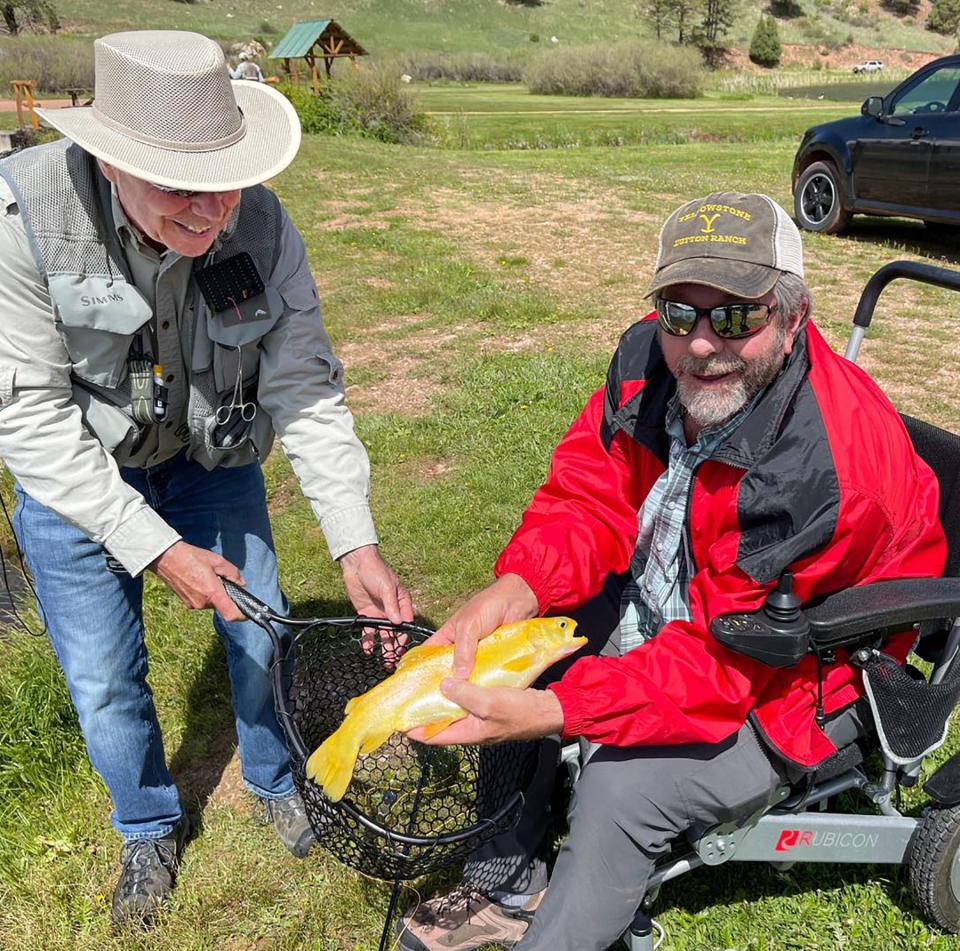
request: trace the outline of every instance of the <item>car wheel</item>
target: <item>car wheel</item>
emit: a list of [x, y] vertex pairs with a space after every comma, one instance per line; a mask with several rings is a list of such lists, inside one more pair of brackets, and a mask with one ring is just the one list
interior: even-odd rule
[[960, 928], [960, 838], [960, 809], [931, 807], [924, 817], [913, 845], [908, 863], [908, 875], [915, 900], [927, 918], [949, 933], [957, 933]]
[[841, 178], [832, 162], [822, 161], [813, 163], [804, 170], [797, 182], [794, 197], [795, 216], [799, 225], [806, 230], [824, 233], [837, 233], [843, 230], [849, 222], [851, 214], [842, 207], [841, 192]]

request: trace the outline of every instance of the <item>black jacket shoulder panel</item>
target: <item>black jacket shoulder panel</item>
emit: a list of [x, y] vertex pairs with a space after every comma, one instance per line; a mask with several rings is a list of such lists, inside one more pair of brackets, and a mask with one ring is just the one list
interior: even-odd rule
[[739, 485], [738, 513], [741, 532], [736, 565], [758, 582], [767, 583], [776, 579], [789, 565], [826, 545], [834, 535], [839, 516], [840, 492], [836, 468], [822, 415], [809, 378], [805, 373], [791, 400], [784, 410], [780, 427], [768, 448], [743, 477]]
[[[634, 324], [624, 332], [608, 370], [605, 393], [604, 416], [601, 428], [602, 441], [608, 451], [617, 432], [622, 431], [655, 454], [665, 464], [668, 457], [668, 440], [665, 427], [667, 405], [675, 390], [675, 382], [666, 365], [657, 337], [657, 322], [646, 320]], [[620, 396], [623, 383], [629, 380], [646, 380], [642, 389], [620, 407]]]

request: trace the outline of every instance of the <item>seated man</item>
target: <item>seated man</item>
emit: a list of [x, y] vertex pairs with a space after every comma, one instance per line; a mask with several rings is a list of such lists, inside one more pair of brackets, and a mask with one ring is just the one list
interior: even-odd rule
[[[455, 644], [456, 678], [469, 675], [477, 641], [503, 623], [547, 613], [573, 613], [601, 656], [577, 658], [548, 689], [480, 689], [462, 679], [445, 680], [443, 691], [470, 713], [430, 742], [473, 743], [560, 735], [599, 744], [576, 786], [568, 835], [545, 894], [545, 867], [535, 856], [545, 800], [531, 795], [519, 827], [474, 857], [458, 892], [426, 903], [399, 923], [403, 949], [467, 949], [497, 942], [531, 951], [606, 949], [628, 928], [657, 860], [687, 828], [749, 816], [788, 778], [799, 778], [834, 754], [839, 719], [862, 694], [860, 675], [842, 654], [819, 675], [812, 655], [791, 669], [775, 669], [724, 648], [710, 633], [709, 622], [720, 614], [757, 611], [784, 571], [792, 572], [802, 602], [851, 586], [900, 577], [937, 576], [946, 557], [935, 477], [914, 451], [899, 417], [882, 392], [861, 370], [833, 352], [810, 322], [811, 296], [804, 283], [800, 234], [782, 209], [765, 196], [722, 193], [686, 203], [668, 218], [661, 232], [656, 272], [650, 288], [656, 311], [626, 331], [612, 360], [605, 385], [592, 396], [553, 454], [549, 473], [495, 567], [496, 581], [467, 602], [434, 637]], [[887, 651], [901, 660], [910, 649], [913, 633], [893, 637]], [[815, 714], [820, 691], [824, 718]]]

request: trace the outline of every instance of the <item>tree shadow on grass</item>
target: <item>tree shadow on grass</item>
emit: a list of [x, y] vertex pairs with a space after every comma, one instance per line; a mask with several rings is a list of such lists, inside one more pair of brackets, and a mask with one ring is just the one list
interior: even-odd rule
[[800, 863], [782, 871], [765, 862], [731, 862], [719, 867], [702, 867], [665, 884], [652, 911], [654, 915], [673, 909], [694, 917], [713, 908], [772, 898], [804, 897], [842, 891], [860, 886], [875, 888], [882, 892], [888, 902], [909, 917], [922, 915], [912, 900], [910, 888], [899, 866], [842, 864]]
[[236, 734], [228, 680], [225, 649], [217, 638], [208, 647], [202, 667], [188, 688], [185, 704], [186, 721], [179, 747], [169, 759], [169, 769], [178, 787], [182, 803], [191, 823], [191, 839], [200, 833], [203, 826], [203, 813], [213, 793], [221, 783], [224, 773], [236, 750]]
[[854, 217], [842, 237], [858, 243], [877, 245], [893, 243], [899, 246], [891, 250], [891, 260], [901, 254], [914, 254], [933, 259], [931, 263], [947, 266], [960, 266], [960, 227], [940, 226], [927, 226], [922, 222], [908, 219], [861, 216]]

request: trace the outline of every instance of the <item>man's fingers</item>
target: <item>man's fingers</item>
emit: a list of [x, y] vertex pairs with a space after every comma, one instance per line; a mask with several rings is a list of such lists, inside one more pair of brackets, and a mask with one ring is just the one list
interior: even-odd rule
[[413, 604], [411, 595], [403, 585], [398, 584], [397, 587], [398, 598], [401, 620], [405, 622], [412, 622], [414, 618]]
[[441, 682], [440, 689], [445, 696], [456, 703], [469, 713], [481, 718], [485, 718], [490, 715], [489, 689], [480, 688], [466, 680], [454, 678], [446, 678]]
[[394, 623], [398, 623], [402, 620], [396, 584], [386, 580], [381, 584], [380, 593], [380, 600], [384, 616]]
[[454, 645], [454, 660], [453, 669], [456, 676], [464, 679], [469, 676], [474, 666], [478, 640], [477, 636], [462, 629], [457, 633]]
[[238, 567], [226, 559], [220, 556], [214, 555], [210, 562], [212, 570], [221, 578], [224, 578], [238, 585], [243, 586], [245, 582]]

